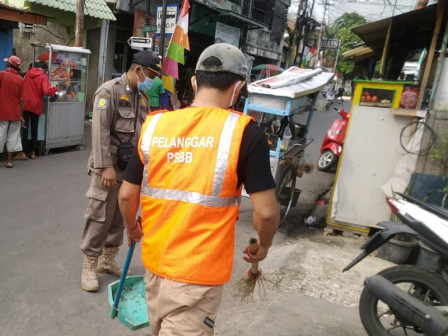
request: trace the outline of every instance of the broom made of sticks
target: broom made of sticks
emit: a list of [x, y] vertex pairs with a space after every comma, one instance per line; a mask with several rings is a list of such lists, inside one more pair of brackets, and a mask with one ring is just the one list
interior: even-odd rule
[[[237, 282], [236, 286], [242, 299], [245, 300], [252, 299], [256, 287], [258, 287], [258, 295], [261, 300], [264, 299], [266, 292], [264, 283], [262, 277], [262, 271], [259, 267], [258, 262], [254, 262], [251, 266], [247, 273], [247, 276], [244, 277]], [[249, 238], [249, 248], [252, 253], [256, 253], [258, 249], [258, 244], [256, 238]]]

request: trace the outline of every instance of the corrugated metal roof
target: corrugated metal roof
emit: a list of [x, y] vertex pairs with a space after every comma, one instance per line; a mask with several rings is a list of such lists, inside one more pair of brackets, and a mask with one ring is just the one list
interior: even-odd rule
[[345, 57], [351, 57], [356, 61], [362, 60], [366, 58], [368, 58], [374, 55], [376, 55], [376, 53], [374, 49], [370, 47], [365, 45], [362, 45], [347, 51], [342, 54]]
[[[109, 8], [104, 0], [85, 0], [85, 4], [84, 15], [92, 17], [102, 19], [115, 21], [116, 19], [110, 8]], [[69, 12], [76, 13], [76, 0], [28, 0], [28, 2], [39, 4]]]
[[[385, 43], [390, 23], [392, 22], [392, 29], [390, 39], [390, 46], [389, 55], [393, 55], [402, 52], [403, 43], [411, 49], [423, 48], [424, 47], [429, 48], [436, 21], [438, 7], [437, 3], [422, 9], [415, 10], [392, 17], [352, 28], [351, 30], [361, 38], [367, 45], [348, 55], [356, 58], [358, 56], [364, 57], [363, 53], [367, 51], [367, 47], [371, 49], [370, 56], [375, 55], [381, 56]], [[443, 20], [442, 27], [446, 26], [446, 15]]]
[[[273, 78], [278, 78], [282, 76], [282, 74], [277, 76], [271, 77], [249, 84], [247, 88], [250, 94], [258, 94], [291, 98], [297, 98], [317, 91], [324, 87], [333, 77], [334, 73], [319, 71], [308, 69], [299, 69], [304, 71], [308, 71], [312, 76], [302, 75], [303, 81], [292, 81], [290, 85], [287, 85], [276, 88], [271, 88], [260, 86], [264, 82]], [[291, 68], [286, 71], [293, 69]]]

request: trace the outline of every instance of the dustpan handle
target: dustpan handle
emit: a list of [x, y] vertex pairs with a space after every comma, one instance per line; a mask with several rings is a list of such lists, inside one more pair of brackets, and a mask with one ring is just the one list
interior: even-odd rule
[[118, 305], [121, 295], [122, 291], [126, 278], [129, 267], [132, 257], [136, 242], [133, 239], [131, 242], [131, 247], [129, 248], [123, 269], [120, 279], [119, 285], [116, 294], [115, 298], [110, 315], [112, 319], [116, 317], [118, 312], [117, 307], [118, 309]]

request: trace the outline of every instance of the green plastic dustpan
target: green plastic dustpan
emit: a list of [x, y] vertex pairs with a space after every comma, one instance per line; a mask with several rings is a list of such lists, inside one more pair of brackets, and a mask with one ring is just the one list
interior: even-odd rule
[[127, 276], [127, 274], [135, 246], [135, 241], [133, 241], [127, 255], [126, 259], [120, 279], [108, 285], [108, 300], [111, 306], [111, 311], [110, 316], [113, 320], [117, 316], [119, 321], [132, 330], [144, 328], [149, 326], [149, 322], [147, 306], [145, 298], [146, 292], [144, 279], [142, 275], [131, 276]]
[[141, 275], [137, 275], [133, 276], [127, 276], [122, 291], [117, 308], [113, 308], [113, 306], [116, 296], [120, 280], [116, 281], [108, 285], [108, 299], [112, 308], [117, 310], [117, 316], [119, 321], [132, 330], [137, 330], [142, 328], [149, 327], [150, 323], [149, 322], [147, 306], [145, 296], [145, 286], [144, 277]]

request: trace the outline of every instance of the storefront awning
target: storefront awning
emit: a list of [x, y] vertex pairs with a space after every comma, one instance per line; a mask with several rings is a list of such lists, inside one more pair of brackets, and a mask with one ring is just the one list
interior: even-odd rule
[[437, 12], [437, 3], [422, 9], [412, 11], [399, 15], [374, 22], [353, 28], [352, 31], [360, 37], [365, 42], [365, 46], [360, 47], [344, 53], [344, 56], [351, 56], [358, 60], [374, 55], [381, 56], [386, 40], [390, 24], [392, 23], [392, 26], [389, 45], [391, 46], [390, 55], [400, 51], [402, 43], [406, 43], [410, 49], [416, 49], [425, 47], [429, 49], [432, 35], [434, 30]]
[[47, 25], [47, 18], [54, 18], [48, 15], [30, 11], [29, 10], [21, 9], [7, 5], [3, 3], [0, 3], [0, 20], [19, 22], [27, 24], [34, 24]]
[[[85, 0], [84, 15], [95, 18], [115, 21], [116, 19], [112, 11], [104, 0]], [[29, 3], [34, 3], [69, 12], [76, 13], [77, 0], [28, 0]]]
[[376, 53], [374, 49], [368, 46], [364, 45], [357, 47], [347, 51], [342, 54], [345, 57], [351, 57], [353, 60], [358, 61], [368, 58], [372, 56], [376, 55]]

